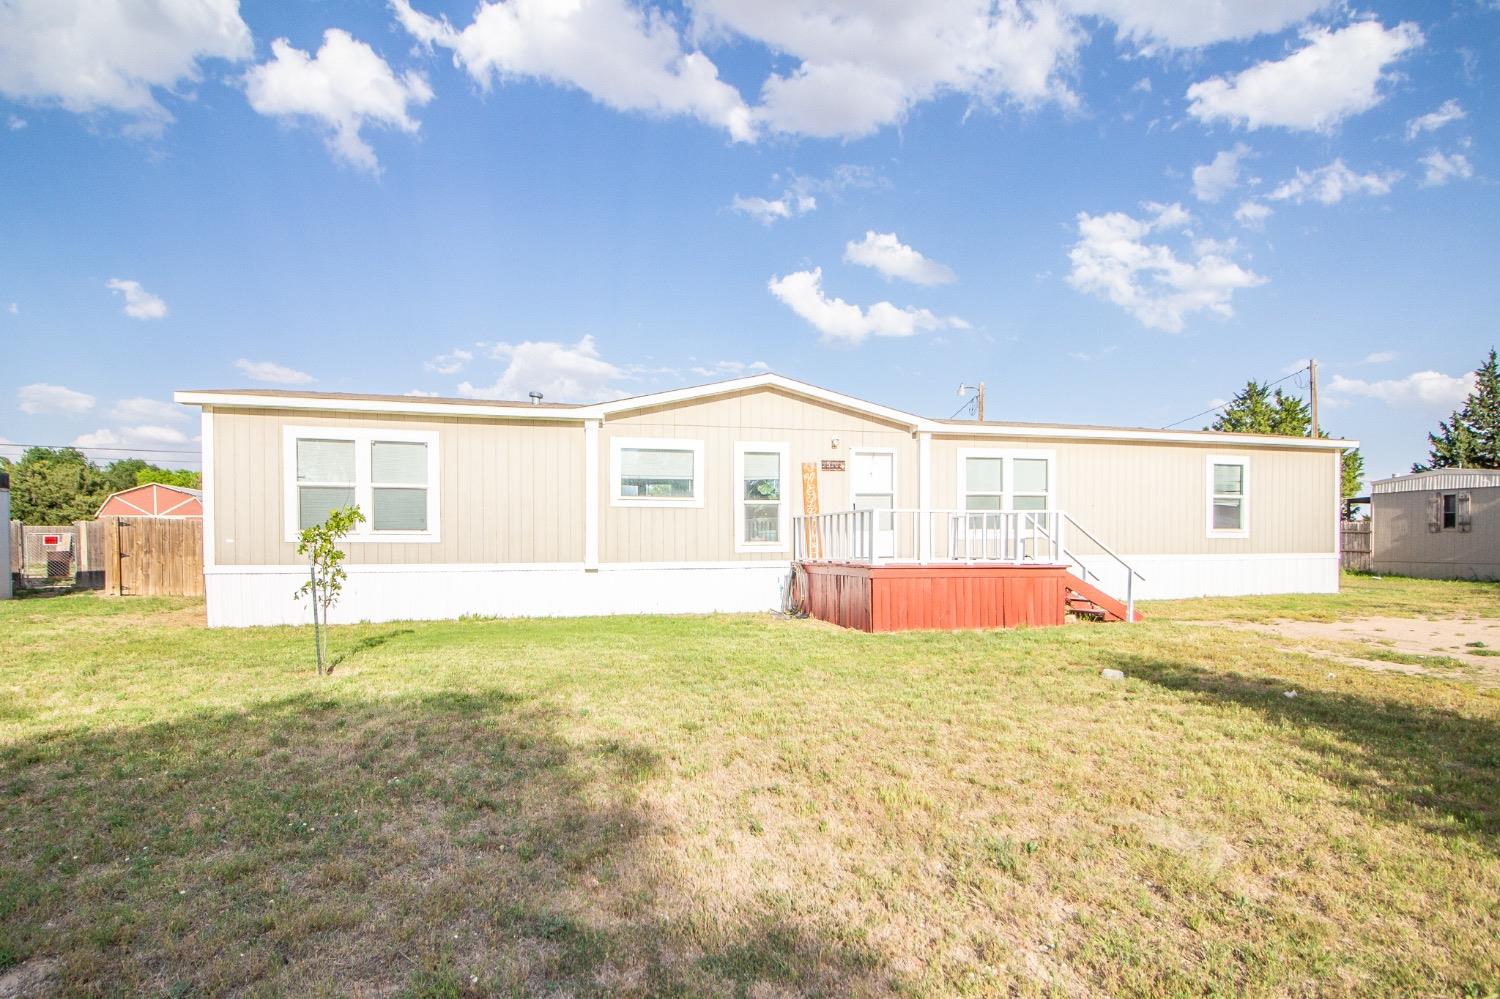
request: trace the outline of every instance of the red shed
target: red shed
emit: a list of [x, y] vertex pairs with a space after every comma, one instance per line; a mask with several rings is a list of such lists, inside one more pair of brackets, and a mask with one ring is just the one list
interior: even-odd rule
[[178, 518], [201, 518], [203, 514], [201, 490], [156, 483], [151, 483], [114, 493], [106, 499], [95, 517], [112, 516]]

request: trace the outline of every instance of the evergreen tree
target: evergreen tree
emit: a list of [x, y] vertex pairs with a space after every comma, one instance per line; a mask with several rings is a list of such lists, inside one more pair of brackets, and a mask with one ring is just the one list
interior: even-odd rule
[[[1299, 398], [1285, 393], [1278, 387], [1273, 392], [1270, 385], [1251, 380], [1221, 412], [1207, 429], [1221, 432], [1308, 436], [1311, 425], [1311, 415], [1309, 405]], [[1346, 499], [1359, 493], [1364, 474], [1364, 461], [1358, 449], [1345, 450], [1342, 459], [1342, 494]], [[1326, 438], [1328, 434], [1319, 427], [1318, 436]]]
[[1487, 358], [1475, 372], [1475, 385], [1460, 409], [1452, 413], [1448, 420], [1440, 421], [1437, 432], [1428, 433], [1429, 453], [1427, 462], [1414, 464], [1412, 471], [1418, 472], [1436, 468], [1462, 467], [1495, 469], [1500, 468], [1500, 370], [1496, 350], [1492, 347]]

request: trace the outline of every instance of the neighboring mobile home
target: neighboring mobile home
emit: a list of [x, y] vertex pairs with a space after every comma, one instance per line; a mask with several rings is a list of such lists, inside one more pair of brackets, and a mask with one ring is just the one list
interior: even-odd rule
[[1440, 469], [1394, 477], [1371, 483], [1372, 567], [1373, 572], [1444, 579], [1500, 579], [1500, 471], [1479, 469]]
[[292, 597], [308, 570], [294, 550], [298, 530], [341, 504], [357, 503], [370, 519], [347, 541], [349, 578], [334, 620], [769, 610], [781, 605], [793, 554], [826, 557], [842, 544], [836, 512], [869, 509], [857, 529], [870, 532], [861, 557], [914, 563], [1036, 560], [1036, 533], [1051, 530], [1052, 548], [1109, 594], [1124, 595], [1127, 563], [1138, 575], [1135, 598], [1337, 590], [1340, 453], [1355, 442], [1187, 431], [928, 419], [772, 374], [591, 405], [568, 405], [266, 390], [179, 391], [177, 402], [203, 407], [205, 566], [210, 625], [302, 622], [309, 612]]

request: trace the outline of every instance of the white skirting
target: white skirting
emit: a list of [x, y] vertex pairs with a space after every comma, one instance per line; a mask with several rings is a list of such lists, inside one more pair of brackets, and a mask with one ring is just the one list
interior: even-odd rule
[[[580, 565], [526, 566], [346, 566], [348, 577], [330, 617], [335, 622], [451, 619], [466, 615], [502, 617], [580, 616], [619, 614], [664, 614], [765, 611], [779, 608], [789, 567], [786, 563], [668, 566], [654, 565], [607, 566], [588, 572]], [[216, 627], [312, 623], [307, 601], [292, 596], [307, 576], [306, 568], [291, 566], [218, 566], [205, 572], [208, 625]]]
[[[1247, 555], [1134, 555], [1125, 557], [1144, 579], [1136, 579], [1134, 594], [1136, 600], [1291, 593], [1336, 593], [1339, 588], [1339, 557], [1335, 554], [1280, 553]], [[1101, 588], [1121, 599], [1125, 597], [1125, 571], [1107, 555], [1082, 559], [1088, 569], [1099, 575]]]

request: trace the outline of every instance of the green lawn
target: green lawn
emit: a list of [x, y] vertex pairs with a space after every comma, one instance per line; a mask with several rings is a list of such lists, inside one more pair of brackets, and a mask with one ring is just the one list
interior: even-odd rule
[[194, 602], [81, 596], [0, 603], [0, 830], [0, 970], [48, 970], [49, 988], [66, 995], [806, 995], [1495, 995], [1500, 975], [1500, 697], [1459, 681], [1377, 673], [1281, 651], [1262, 633], [1189, 622], [1209, 616], [1500, 613], [1500, 586], [1351, 578], [1343, 596], [1146, 605], [1147, 623], [1005, 632], [874, 636], [764, 616], [388, 624], [336, 628], [334, 676], [312, 675], [310, 629], [205, 630]]

